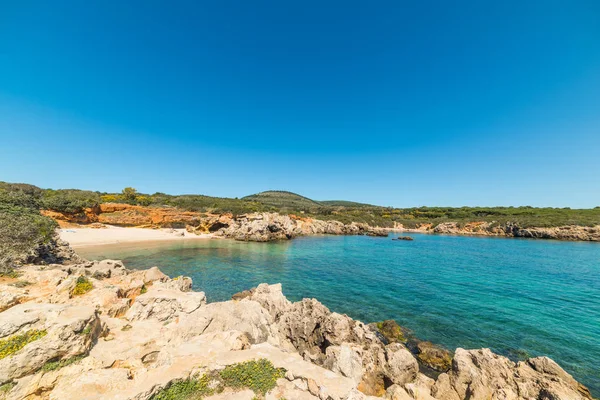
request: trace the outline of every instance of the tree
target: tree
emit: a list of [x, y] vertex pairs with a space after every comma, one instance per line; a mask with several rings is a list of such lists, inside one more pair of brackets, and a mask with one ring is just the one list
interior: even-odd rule
[[131, 187], [127, 187], [122, 190], [122, 195], [125, 201], [130, 202], [135, 202], [137, 198], [137, 190]]

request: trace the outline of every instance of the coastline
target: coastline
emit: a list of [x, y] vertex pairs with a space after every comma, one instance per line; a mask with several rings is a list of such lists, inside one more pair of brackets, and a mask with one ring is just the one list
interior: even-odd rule
[[68, 243], [73, 248], [77, 248], [125, 243], [138, 243], [168, 241], [195, 240], [204, 240], [214, 238], [214, 235], [209, 233], [200, 234], [190, 233], [183, 229], [175, 229], [165, 228], [159, 229], [128, 227], [119, 227], [106, 225], [102, 228], [64, 228], [59, 230], [59, 235], [62, 240]]
[[[163, 397], [187, 383], [207, 400], [257, 398], [256, 393], [238, 385], [228, 385], [219, 380], [220, 371], [250, 367], [251, 379], [258, 379], [268, 371], [278, 372], [258, 398], [274, 399], [384, 400], [484, 400], [509, 394], [512, 399], [550, 398], [560, 400], [592, 400], [591, 392], [548, 357], [534, 357], [516, 363], [487, 349], [469, 350], [458, 348], [451, 354], [427, 342], [422, 342], [416, 355], [410, 352], [399, 327], [389, 321], [370, 325], [330, 310], [313, 297], [293, 303], [283, 295], [281, 284], [262, 284], [233, 296], [232, 300], [208, 303], [204, 292], [191, 290], [192, 279], [181, 276], [171, 279], [155, 267], [148, 270], [129, 270], [120, 261], [104, 260], [71, 265], [23, 266], [18, 277], [8, 278], [0, 284], [11, 297], [2, 312], [8, 323], [27, 320], [28, 324], [10, 326], [10, 338], [27, 337], [30, 344], [9, 349], [9, 356], [0, 360], [0, 381], [7, 400], [32, 398], [42, 393], [52, 399], [79, 398], [151, 399]], [[18, 279], [28, 283], [26, 288], [14, 286]], [[438, 368], [432, 377], [423, 366]], [[212, 391], [200, 391], [206, 386], [220, 389]]]

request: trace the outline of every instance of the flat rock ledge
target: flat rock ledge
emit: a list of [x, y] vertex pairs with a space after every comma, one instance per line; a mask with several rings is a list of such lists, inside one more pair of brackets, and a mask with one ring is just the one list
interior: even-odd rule
[[[470, 350], [456, 349], [448, 371], [433, 379], [422, 374], [418, 361], [402, 342], [387, 340], [373, 327], [331, 311], [314, 298], [292, 303], [284, 297], [280, 284], [262, 285], [234, 296], [234, 300], [207, 304], [205, 293], [191, 291], [191, 279], [182, 277], [171, 279], [155, 268], [142, 271], [129, 271], [119, 261], [105, 260], [71, 265], [24, 266], [20, 277], [0, 280], [0, 399], [54, 400], [77, 399], [145, 400], [153, 398], [170, 385], [208, 371], [216, 371], [251, 360], [268, 360], [274, 367], [286, 370], [264, 399], [284, 399], [359, 400], [381, 398], [393, 400], [588, 400], [592, 398], [588, 390], [552, 360], [542, 356], [515, 363], [486, 349]], [[208, 399], [253, 399], [258, 394], [248, 390], [229, 390], [203, 398]]]

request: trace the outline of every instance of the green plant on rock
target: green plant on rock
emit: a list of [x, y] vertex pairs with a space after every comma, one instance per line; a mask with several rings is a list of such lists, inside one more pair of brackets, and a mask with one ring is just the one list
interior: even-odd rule
[[0, 396], [4, 395], [8, 393], [17, 385], [16, 383], [11, 381], [4, 384], [0, 385]]
[[252, 390], [257, 394], [263, 396], [275, 387], [277, 379], [284, 377], [286, 371], [281, 368], [275, 368], [269, 359], [260, 359], [258, 360], [253, 360], [228, 366], [223, 370], [220, 373], [224, 386], [236, 389], [242, 389], [247, 388]]
[[80, 333], [81, 335], [85, 335], [85, 336], [89, 335], [92, 331], [92, 327], [91, 325], [87, 325]]
[[209, 372], [199, 377], [174, 382], [154, 395], [150, 400], [201, 400], [203, 397], [222, 392], [226, 388], [230, 388], [235, 390], [250, 389], [254, 391], [255, 395], [254, 399], [259, 400], [263, 399], [266, 393], [275, 388], [277, 379], [284, 377], [286, 371], [282, 368], [275, 368], [269, 359], [259, 359], [231, 365], [220, 371], [215, 371]]
[[47, 332], [46, 330], [37, 330], [33, 329], [35, 330], [30, 330], [22, 334], [15, 335], [5, 339], [0, 340], [0, 359], [5, 358], [19, 351], [26, 346], [26, 345], [43, 337], [46, 336]]
[[49, 361], [42, 366], [42, 371], [47, 372], [57, 370], [64, 367], [71, 365], [85, 358], [85, 355], [81, 355], [75, 356], [68, 359]]
[[18, 278], [20, 275], [21, 274], [17, 271], [13, 269], [9, 269], [4, 272], [0, 271], [0, 277], [2, 277], [14, 279]]
[[173, 383], [153, 396], [151, 400], [201, 400], [204, 396], [212, 394], [213, 390], [208, 386], [211, 380], [208, 375], [204, 375], [198, 379], [191, 378]]
[[73, 289], [72, 294], [73, 296], [82, 295], [92, 290], [93, 286], [91, 282], [85, 277], [81, 276], [77, 279], [75, 287]]

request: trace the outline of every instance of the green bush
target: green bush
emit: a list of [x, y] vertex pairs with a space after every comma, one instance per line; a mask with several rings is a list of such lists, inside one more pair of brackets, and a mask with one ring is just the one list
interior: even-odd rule
[[264, 395], [275, 387], [277, 379], [284, 377], [285, 373], [284, 369], [275, 368], [270, 360], [264, 359], [254, 360], [228, 366], [223, 370], [220, 373], [224, 386], [236, 389], [241, 389], [248, 388], [252, 390], [257, 394]]
[[41, 204], [43, 208], [61, 212], [72, 213], [80, 213], [85, 209], [97, 206], [100, 202], [100, 195], [95, 192], [79, 190], [51, 190], [49, 189], [44, 192]]
[[204, 375], [198, 379], [191, 379], [193, 378], [175, 382], [152, 397], [152, 400], [199, 400], [206, 396], [211, 395], [214, 391], [209, 387], [210, 379], [209, 375]]
[[284, 369], [275, 368], [269, 359], [259, 359], [231, 365], [220, 371], [215, 371], [205, 374], [198, 378], [191, 378], [173, 383], [153, 396], [151, 400], [199, 400], [206, 396], [223, 391], [226, 387], [237, 390], [246, 389], [251, 389], [259, 398], [263, 398], [266, 393], [275, 388], [277, 379], [284, 377], [285, 373]]
[[19, 351], [26, 346], [26, 345], [43, 337], [48, 333], [44, 330], [30, 330], [24, 333], [16, 335], [0, 340], [0, 359], [5, 358]]
[[82, 295], [92, 290], [93, 286], [91, 282], [85, 277], [84, 276], [80, 276], [77, 280], [75, 286], [72, 291], [72, 295], [75, 296]]
[[5, 208], [0, 207], [0, 272], [6, 273], [15, 268], [19, 263], [28, 261], [36, 257], [41, 246], [48, 244], [54, 239], [57, 225], [55, 221], [29, 209], [21, 207]]
[[68, 359], [49, 361], [42, 366], [42, 371], [47, 372], [57, 370], [61, 368], [66, 367], [75, 363], [85, 358], [85, 355], [77, 355], [79, 356], [75, 356]]

